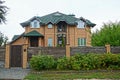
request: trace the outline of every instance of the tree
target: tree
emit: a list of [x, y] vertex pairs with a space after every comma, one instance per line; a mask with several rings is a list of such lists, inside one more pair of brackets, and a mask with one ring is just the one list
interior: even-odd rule
[[104, 24], [101, 29], [102, 30], [97, 30], [96, 32], [92, 34], [92, 45], [95, 46], [104, 46], [106, 44], [110, 44], [112, 46], [120, 46], [120, 22], [114, 22], [116, 23], [110, 22], [108, 23], [104, 23]]
[[0, 0], [0, 23], [5, 23], [6, 22], [6, 18], [5, 17], [7, 13], [8, 7], [7, 7], [3, 5], [2, 4], [6, 1], [2, 1]]
[[[7, 13], [8, 7], [7, 7], [3, 5], [2, 4], [6, 1], [2, 1], [0, 0], [0, 22], [1, 24], [6, 22], [6, 18], [5, 17]], [[7, 37], [2, 33], [0, 31], [0, 46], [3, 46], [7, 43], [8, 37]]]
[[5, 46], [6, 42], [7, 44], [8, 37], [3, 34], [0, 32], [0, 46]]

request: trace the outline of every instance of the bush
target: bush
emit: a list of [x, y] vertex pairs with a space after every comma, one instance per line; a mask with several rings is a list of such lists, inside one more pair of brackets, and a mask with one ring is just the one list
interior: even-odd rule
[[119, 65], [120, 67], [120, 55], [114, 54], [77, 54], [73, 56], [70, 58], [70, 63], [72, 67], [73, 70], [86, 70], [101, 69], [120, 69]]
[[70, 59], [66, 57], [61, 57], [63, 58], [59, 58], [57, 61], [57, 69], [62, 70], [66, 70], [67, 68], [67, 70], [71, 69]]
[[55, 61], [53, 57], [48, 55], [39, 55], [35, 56], [31, 56], [33, 57], [30, 59], [30, 65], [32, 69], [37, 70], [51, 69], [55, 66]]
[[83, 55], [81, 54], [76, 54], [73, 56], [71, 56], [70, 60], [71, 66], [73, 70], [80, 70], [82, 68], [82, 64], [81, 64], [83, 59]]
[[101, 63], [101, 68], [115, 68], [116, 67], [117, 69], [117, 66], [120, 66], [120, 60], [119, 55], [115, 54], [114, 54], [108, 53], [110, 54], [105, 54], [100, 57], [101, 61], [102, 65]]
[[120, 69], [120, 55], [116, 54], [112, 54], [110, 53], [108, 54], [74, 54], [76, 55], [69, 57], [71, 58], [64, 57], [60, 57], [62, 58], [55, 59], [51, 56], [47, 55], [41, 55], [33, 56], [30, 61], [30, 65], [32, 69], [37, 70], [55, 69], [62, 70], [87, 70], [102, 69]]

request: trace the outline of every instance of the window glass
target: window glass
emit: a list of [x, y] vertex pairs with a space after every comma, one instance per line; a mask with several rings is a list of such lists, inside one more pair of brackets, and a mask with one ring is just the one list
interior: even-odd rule
[[48, 24], [48, 28], [52, 28], [52, 24]]
[[39, 21], [35, 20], [31, 22], [31, 28], [39, 28], [40, 26]]
[[85, 27], [85, 23], [84, 22], [80, 20], [81, 21], [76, 22], [78, 23], [77, 28], [84, 28]]
[[86, 46], [86, 38], [78, 38], [78, 46]]
[[48, 45], [49, 47], [53, 46], [52, 43], [52, 38], [48, 38]]

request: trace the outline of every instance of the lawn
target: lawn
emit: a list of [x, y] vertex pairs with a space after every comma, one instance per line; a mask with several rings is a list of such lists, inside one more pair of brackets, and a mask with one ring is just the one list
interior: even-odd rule
[[25, 78], [25, 80], [67, 80], [82, 79], [94, 79], [92, 78], [97, 79], [120, 79], [120, 71], [109, 71], [105, 70], [99, 71], [101, 70], [97, 71], [99, 70], [95, 71], [97, 70], [94, 70], [90, 71], [39, 71], [41, 72], [34, 71], [30, 71], [32, 72], [28, 74]]

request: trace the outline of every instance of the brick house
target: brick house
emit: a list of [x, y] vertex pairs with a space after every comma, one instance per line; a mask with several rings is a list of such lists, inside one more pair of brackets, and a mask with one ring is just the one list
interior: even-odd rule
[[30, 19], [29, 20], [22, 23], [21, 24], [22, 27], [25, 28], [25, 32], [20, 35], [15, 35], [12, 40], [11, 44], [14, 45], [20, 45], [27, 44], [29, 48], [30, 47], [55, 47], [60, 46], [64, 47], [67, 44], [71, 44], [69, 45], [74, 47], [81, 46], [91, 46], [91, 28], [97, 25], [88, 20], [81, 17], [80, 18], [76, 18], [75, 15], [69, 15], [58, 12], [55, 12], [44, 16], [39, 17], [37, 16], [36, 16]]

